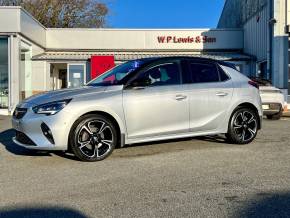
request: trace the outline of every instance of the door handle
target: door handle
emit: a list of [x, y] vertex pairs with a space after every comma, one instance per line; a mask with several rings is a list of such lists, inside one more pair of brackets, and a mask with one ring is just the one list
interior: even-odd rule
[[217, 96], [223, 97], [228, 95], [228, 93], [224, 92], [217, 92], [216, 95]]
[[177, 101], [183, 100], [187, 98], [187, 96], [183, 95], [176, 95], [175, 98]]
[[133, 87], [132, 90], [142, 90], [146, 88], [142, 86], [136, 86], [138, 87]]

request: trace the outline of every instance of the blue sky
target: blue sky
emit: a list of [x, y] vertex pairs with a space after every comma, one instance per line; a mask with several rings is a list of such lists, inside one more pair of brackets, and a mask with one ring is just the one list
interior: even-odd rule
[[109, 0], [110, 15], [108, 21], [108, 26], [114, 28], [212, 28], [216, 27], [219, 18], [224, 4], [224, 0]]

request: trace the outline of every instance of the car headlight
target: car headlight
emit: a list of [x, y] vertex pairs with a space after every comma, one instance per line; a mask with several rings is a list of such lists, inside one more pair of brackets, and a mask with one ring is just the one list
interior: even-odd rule
[[63, 109], [71, 100], [72, 99], [67, 99], [69, 100], [64, 100], [52, 102], [36, 106], [32, 108], [33, 111], [38, 114], [53, 115], [57, 113]]

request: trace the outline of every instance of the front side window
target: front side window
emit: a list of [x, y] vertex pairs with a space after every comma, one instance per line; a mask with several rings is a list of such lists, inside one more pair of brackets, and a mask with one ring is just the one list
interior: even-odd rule
[[153, 67], [148, 70], [140, 75], [137, 79], [137, 81], [143, 81], [141, 82], [147, 81], [147, 85], [150, 86], [155, 86], [172, 85], [176, 85], [181, 83], [181, 77], [179, 67], [180, 66], [176, 63], [165, 63]]
[[199, 63], [190, 63], [191, 76], [193, 84], [194, 83], [203, 83], [214, 82], [218, 82], [220, 81], [219, 74], [217, 68], [215, 64]]
[[133, 61], [130, 61], [123, 64], [119, 65], [112, 69], [106, 72], [95, 79], [91, 81], [86, 85], [90, 86], [103, 86], [118, 85], [122, 84], [122, 79], [132, 72], [143, 66], [146, 62], [146, 60], [137, 60]]

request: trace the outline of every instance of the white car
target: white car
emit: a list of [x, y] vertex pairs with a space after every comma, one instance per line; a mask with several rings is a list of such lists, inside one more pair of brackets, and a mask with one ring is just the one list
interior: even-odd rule
[[251, 78], [259, 84], [260, 95], [261, 97], [262, 103], [263, 113], [268, 119], [272, 119], [276, 120], [280, 119], [282, 115], [285, 102], [284, 100], [284, 96], [281, 90], [271, 85], [271, 83], [267, 80], [255, 78]]
[[261, 125], [262, 110], [261, 101], [257, 84], [233, 68], [230, 64], [208, 59], [185, 57], [169, 57], [167, 58], [154, 58], [129, 61], [110, 70], [81, 88], [60, 90], [37, 95], [27, 99], [18, 105], [13, 115], [12, 124], [17, 133], [14, 142], [29, 149], [56, 150], [71, 150], [80, 159], [86, 161], [96, 161], [103, 160], [111, 154], [115, 146], [122, 146], [129, 144], [189, 137], [207, 135], [225, 134], [229, 142], [237, 144], [247, 144], [254, 140]]

